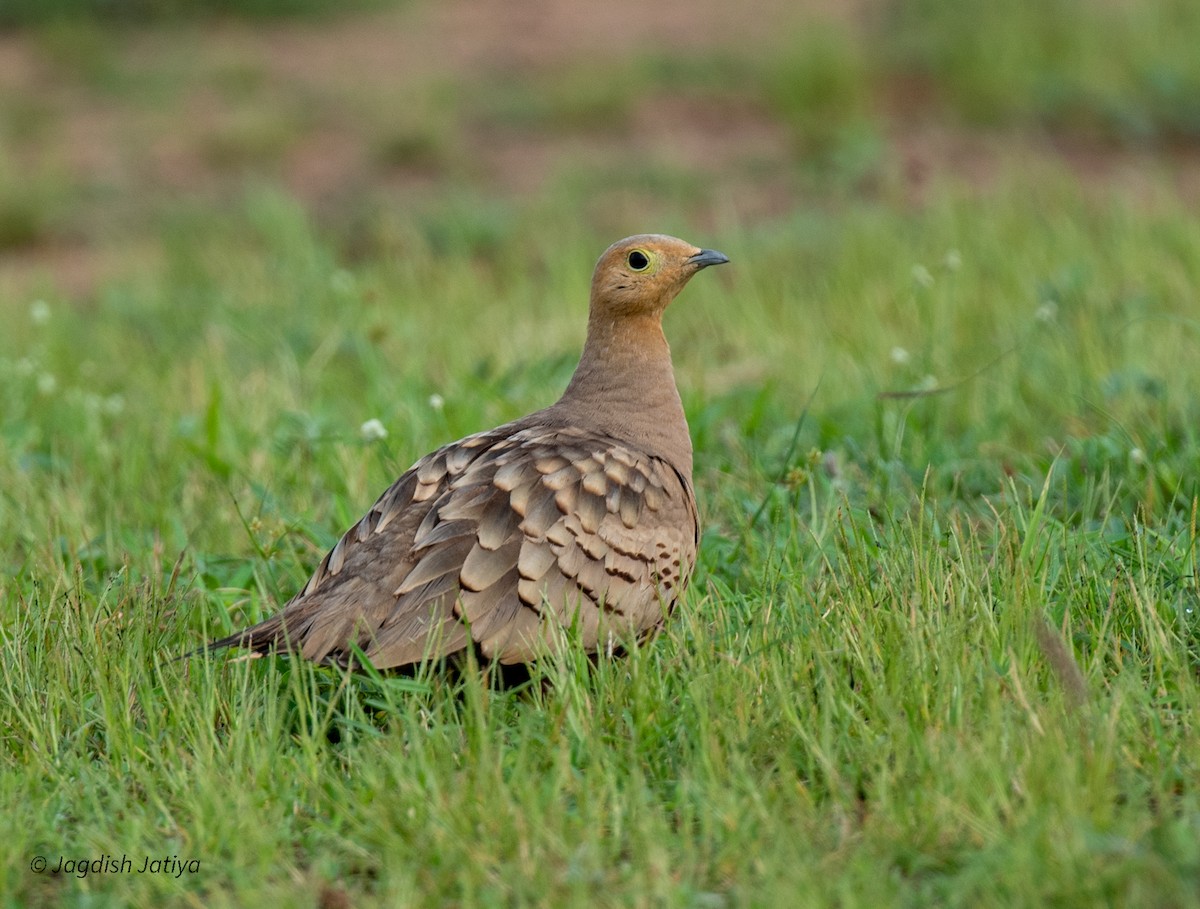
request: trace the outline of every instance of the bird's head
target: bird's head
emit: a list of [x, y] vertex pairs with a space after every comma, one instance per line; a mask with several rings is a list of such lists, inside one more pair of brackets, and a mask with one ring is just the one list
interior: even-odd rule
[[705, 267], [728, 262], [728, 257], [717, 251], [699, 248], [674, 237], [656, 234], [643, 234], [620, 240], [607, 249], [597, 263], [592, 282], [591, 295], [592, 315], [613, 318], [644, 315], [659, 316], [694, 274]]

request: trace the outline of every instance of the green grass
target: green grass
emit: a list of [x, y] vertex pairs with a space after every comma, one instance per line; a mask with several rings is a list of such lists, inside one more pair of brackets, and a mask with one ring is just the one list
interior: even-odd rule
[[1186, 0], [1164, 0], [1150, 5], [1122, 0], [1099, 4], [1078, 0], [1010, 0], [1000, 4], [977, 0], [921, 0], [889, 3], [874, 39], [900, 69], [927, 76], [950, 108], [973, 122], [1036, 124], [1141, 143], [1194, 140], [1200, 137], [1200, 59], [1193, 51], [1200, 28], [1200, 8]]
[[[1129, 205], [1080, 192], [1063, 172], [1013, 174], [984, 199], [949, 187], [915, 210], [862, 199], [768, 223], [702, 228], [668, 216], [653, 224], [730, 253], [734, 265], [699, 277], [666, 318], [694, 437], [705, 534], [695, 585], [666, 632], [625, 659], [593, 665], [573, 654], [535, 669], [535, 684], [512, 691], [428, 668], [413, 678], [351, 676], [282, 661], [175, 660], [190, 648], [274, 610], [393, 475], [430, 447], [550, 402], [567, 380], [582, 336], [588, 270], [612, 235], [582, 225], [567, 189], [517, 205], [464, 197], [364, 226], [375, 239], [355, 258], [285, 196], [250, 191], [237, 212], [174, 214], [160, 267], [102, 288], [92, 301], [5, 299], [0, 355], [0, 790], [9, 832], [0, 851], [0, 889], [9, 905], [454, 905], [835, 906], [1200, 906], [1200, 591], [1197, 586], [1198, 457], [1200, 231], [1192, 211], [1167, 196]], [[198, 860], [194, 874], [53, 876], [29, 871], [34, 856], [96, 859], [102, 855]], [[375, 417], [390, 430], [383, 442], [363, 443], [357, 427]]]

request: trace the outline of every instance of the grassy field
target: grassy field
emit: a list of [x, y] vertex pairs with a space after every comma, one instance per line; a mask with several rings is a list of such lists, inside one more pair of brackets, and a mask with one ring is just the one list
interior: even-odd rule
[[[417, 134], [370, 124], [387, 160], [424, 173], [413, 205], [315, 204], [241, 156], [218, 192], [172, 199], [164, 185], [130, 201], [49, 169], [35, 182], [0, 177], [0, 213], [17, 211], [0, 289], [0, 791], [8, 832], [0, 846], [0, 892], [8, 906], [389, 906], [1200, 906], [1200, 313], [1200, 219], [1178, 186], [1193, 112], [1185, 101], [1149, 106], [1128, 86], [1168, 83], [1105, 82], [1102, 59], [1124, 19], [1098, 20], [1051, 54], [1069, 4], [1056, 3], [1045, 22], [1046, 43], [1020, 41], [1031, 12], [992, 24], [1024, 74], [1062, 65], [1057, 96], [1032, 77], [1001, 106], [992, 92], [1004, 73], [948, 53], [965, 23], [927, 3], [936, 32], [900, 16], [888, 47], [871, 27], [761, 60], [714, 49], [698, 71], [640, 55], [590, 70], [635, 93], [737, 84], [786, 138], [787, 159], [730, 158], [730, 174], [639, 158], [611, 137], [638, 133], [638, 112], [575, 65], [546, 93], [519, 79], [440, 109], [445, 83], [430, 81]], [[664, 230], [728, 253], [734, 264], [697, 278], [666, 316], [693, 440], [705, 538], [691, 592], [663, 634], [620, 661], [563, 657], [514, 690], [431, 666], [410, 677], [352, 675], [279, 660], [177, 659], [192, 647], [274, 611], [391, 478], [429, 448], [551, 402], [568, 380], [582, 340], [589, 270], [608, 242], [639, 230]], [[900, 67], [942, 87], [924, 115], [965, 130], [1056, 128], [1060, 141], [1137, 142], [1137, 182], [1096, 183], [1070, 157], [994, 158], [985, 182], [940, 173], [914, 193], [905, 181], [883, 87]], [[493, 188], [464, 155], [489, 116], [524, 136], [597, 142], [605, 160], [565, 159], [535, 191]], [[27, 261], [107, 240], [135, 263], [70, 292]], [[1169, 17], [1147, 17], [1129, 32], [1131, 72], [1171, 72], [1188, 85], [1186, 42], [1167, 43], [1158, 71], [1144, 64]], [[117, 74], [100, 90], [114, 107], [134, 102], [123, 56], [99, 44]], [[94, 38], [61, 25], [33, 37], [44, 49]], [[31, 152], [29, 135], [3, 134], [11, 161]], [[130, 861], [84, 874], [70, 861]], [[367, 441], [359, 427], [374, 418], [389, 435]], [[269, 76], [252, 91], [277, 100]]]

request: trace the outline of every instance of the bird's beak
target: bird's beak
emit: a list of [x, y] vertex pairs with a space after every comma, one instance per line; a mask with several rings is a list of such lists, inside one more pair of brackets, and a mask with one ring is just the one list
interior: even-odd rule
[[688, 258], [687, 262], [695, 266], [698, 270], [709, 266], [727, 263], [731, 260], [724, 254], [715, 250], [707, 249], [703, 249]]

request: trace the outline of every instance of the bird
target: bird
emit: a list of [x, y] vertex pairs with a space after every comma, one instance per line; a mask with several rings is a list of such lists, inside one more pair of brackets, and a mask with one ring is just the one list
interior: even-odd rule
[[700, 539], [691, 440], [661, 319], [664, 311], [697, 271], [730, 261], [725, 254], [661, 234], [640, 234], [615, 242], [599, 258], [592, 277], [586, 339], [577, 368], [557, 403], [519, 419], [454, 441], [422, 457], [395, 480], [325, 556], [304, 587], [277, 614], [201, 649], [241, 648], [255, 655], [286, 653], [319, 663], [349, 666], [364, 655], [377, 670], [399, 668], [472, 650], [483, 663], [528, 664], [575, 641], [588, 653], [611, 652], [629, 639], [648, 636], [662, 626], [684, 591], [694, 567]]

